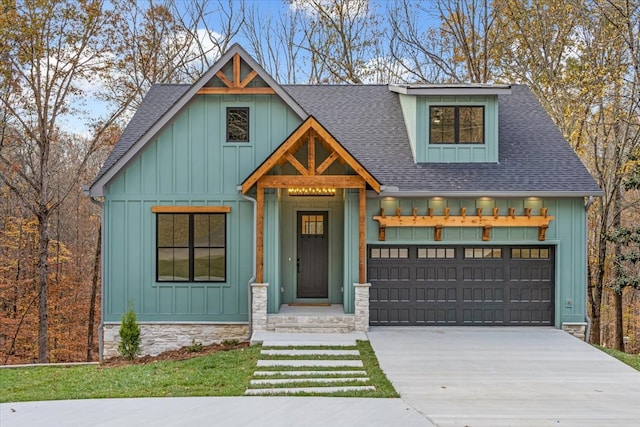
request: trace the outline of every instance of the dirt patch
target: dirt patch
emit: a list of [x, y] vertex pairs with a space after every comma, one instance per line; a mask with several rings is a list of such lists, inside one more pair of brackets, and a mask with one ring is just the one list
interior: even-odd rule
[[175, 350], [167, 351], [155, 356], [142, 356], [132, 360], [126, 360], [121, 357], [107, 359], [100, 363], [100, 366], [107, 368], [153, 363], [161, 361], [177, 361], [190, 359], [216, 353], [222, 351], [226, 351], [248, 347], [250, 342], [241, 342], [231, 344], [229, 343], [198, 346], [191, 345]]

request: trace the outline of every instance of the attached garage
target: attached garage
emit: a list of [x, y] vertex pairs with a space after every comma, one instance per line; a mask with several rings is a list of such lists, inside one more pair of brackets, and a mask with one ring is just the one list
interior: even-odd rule
[[370, 294], [370, 325], [385, 325], [554, 325], [554, 246], [477, 246], [467, 245], [445, 246], [410, 245], [370, 245], [368, 249], [368, 281], [371, 285]]

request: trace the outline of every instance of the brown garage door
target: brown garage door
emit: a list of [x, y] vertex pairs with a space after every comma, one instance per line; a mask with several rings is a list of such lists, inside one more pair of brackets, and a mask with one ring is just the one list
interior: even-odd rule
[[554, 248], [550, 246], [399, 246], [373, 246], [368, 246], [368, 281], [371, 285], [370, 296], [370, 325], [553, 325], [554, 271]]

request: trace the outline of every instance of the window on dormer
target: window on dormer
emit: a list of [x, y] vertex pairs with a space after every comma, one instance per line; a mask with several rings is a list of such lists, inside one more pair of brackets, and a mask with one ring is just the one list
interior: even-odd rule
[[429, 114], [430, 136], [430, 144], [484, 144], [484, 106], [430, 106]]
[[227, 107], [227, 142], [249, 142], [249, 107]]

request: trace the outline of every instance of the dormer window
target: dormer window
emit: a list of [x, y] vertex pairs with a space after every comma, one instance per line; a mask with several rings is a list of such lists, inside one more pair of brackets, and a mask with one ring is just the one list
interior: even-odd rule
[[432, 106], [429, 107], [430, 144], [484, 144], [484, 106]]

